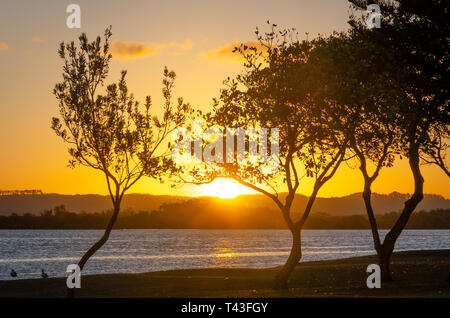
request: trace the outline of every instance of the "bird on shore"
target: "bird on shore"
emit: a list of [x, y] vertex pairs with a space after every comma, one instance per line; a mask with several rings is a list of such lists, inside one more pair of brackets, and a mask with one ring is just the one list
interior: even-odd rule
[[41, 269], [41, 277], [44, 279], [48, 278], [48, 274], [46, 273], [45, 273], [44, 269]]
[[13, 268], [10, 273], [11, 277], [17, 277], [17, 273]]

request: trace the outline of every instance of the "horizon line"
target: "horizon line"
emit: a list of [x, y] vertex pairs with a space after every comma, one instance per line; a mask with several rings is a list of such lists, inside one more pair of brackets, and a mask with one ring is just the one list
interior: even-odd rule
[[[222, 198], [218, 196], [206, 195], [186, 195], [164, 194], [155, 194], [144, 192], [130, 192], [132, 193], [127, 193], [123, 196], [137, 195], [160, 196], [164, 196], [186, 198], [214, 198], [222, 200], [231, 200], [235, 199], [239, 197], [248, 196], [265, 196], [261, 193], [247, 194], [239, 194], [234, 197], [230, 198]], [[40, 194], [2, 194], [2, 192], [12, 192], [31, 191], [29, 190], [0, 190], [0, 196], [4, 196], [21, 195], [25, 196], [36, 195], [52, 195], [75, 196], [100, 196], [109, 197], [109, 194], [91, 193], [69, 193], [45, 192], [39, 189], [33, 189], [33, 191], [40, 191]], [[341, 198], [353, 196], [362, 194], [362, 192], [354, 192], [349, 194], [338, 196], [317, 196], [317, 198], [329, 199], [336, 198]], [[386, 193], [372, 192], [372, 195], [384, 195], [388, 196], [395, 195], [402, 195], [411, 196], [413, 193], [404, 193], [396, 191], [392, 191], [394, 192]], [[425, 193], [424, 191], [424, 195], [440, 197], [446, 200], [450, 200], [450, 197], [446, 197], [442, 194], [430, 193]], [[299, 193], [295, 193], [298, 195], [309, 197], [309, 194]], [[282, 195], [288, 192], [279, 192], [278, 195]]]

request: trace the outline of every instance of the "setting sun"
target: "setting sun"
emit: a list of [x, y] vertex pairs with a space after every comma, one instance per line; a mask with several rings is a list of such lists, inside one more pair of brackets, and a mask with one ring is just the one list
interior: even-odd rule
[[208, 196], [214, 196], [225, 199], [233, 198], [239, 195], [248, 194], [256, 194], [256, 192], [232, 180], [228, 179], [218, 179], [210, 184], [200, 186], [200, 191], [201, 195]]

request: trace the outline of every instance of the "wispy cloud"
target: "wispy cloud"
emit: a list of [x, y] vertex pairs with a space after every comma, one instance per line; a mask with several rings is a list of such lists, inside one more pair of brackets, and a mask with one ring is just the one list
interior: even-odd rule
[[172, 53], [178, 55], [185, 51], [192, 49], [193, 45], [192, 41], [190, 39], [186, 39], [183, 43], [172, 42], [164, 43], [151, 43], [135, 42], [119, 41], [115, 41], [111, 44], [110, 51], [114, 58], [119, 58], [117, 59], [124, 60], [135, 59], [159, 55], [165, 50], [170, 49], [172, 50]]
[[44, 43], [45, 41], [41, 38], [37, 36], [33, 36], [31, 39], [31, 42], [34, 43]]
[[200, 54], [200, 58], [206, 60], [217, 60], [230, 63], [235, 63], [242, 64], [244, 60], [243, 56], [238, 52], [233, 52], [234, 49], [242, 44], [246, 45], [248, 47], [256, 47], [259, 53], [261, 51], [266, 51], [266, 48], [258, 41], [248, 41], [242, 42], [234, 41], [233, 43], [224, 45], [216, 48], [214, 48]]
[[4, 42], [0, 42], [0, 50], [8, 50], [8, 45]]

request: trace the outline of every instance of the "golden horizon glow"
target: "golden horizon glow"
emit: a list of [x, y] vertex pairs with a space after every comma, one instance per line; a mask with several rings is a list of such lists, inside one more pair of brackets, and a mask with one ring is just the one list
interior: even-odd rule
[[221, 178], [216, 180], [209, 184], [201, 185], [199, 191], [201, 196], [211, 196], [218, 197], [224, 199], [231, 199], [237, 196], [247, 194], [255, 194], [256, 192], [230, 179], [225, 179]]
[[[283, 28], [296, 27], [300, 38], [305, 38], [308, 31], [310, 38], [320, 34], [325, 35], [348, 28], [348, 5], [346, 1], [323, 0], [307, 0], [275, 5], [271, 2], [230, 0], [225, 2], [183, 1], [172, 3], [150, 0], [129, 2], [100, 0], [94, 1], [78, 0], [82, 13], [82, 29], [68, 29], [65, 23], [67, 14], [60, 2], [48, 0], [35, 1], [4, 1], [0, 14], [2, 24], [13, 31], [0, 34], [0, 68], [5, 76], [0, 76], [0, 164], [0, 190], [41, 189], [44, 193], [109, 195], [103, 173], [86, 167], [68, 168], [67, 163], [70, 158], [67, 152], [68, 145], [62, 142], [50, 128], [51, 117], [58, 115], [58, 104], [51, 90], [61, 79], [62, 62], [57, 53], [61, 41], [75, 41], [83, 31], [90, 40], [103, 33], [107, 26], [112, 25], [113, 58], [106, 84], [117, 82], [121, 70], [127, 70], [127, 83], [137, 100], [142, 101], [151, 94], [153, 103], [152, 115], [161, 113], [163, 98], [161, 92], [162, 72], [165, 66], [177, 73], [174, 98], [181, 96], [195, 108], [206, 112], [212, 109], [212, 99], [220, 94], [224, 79], [240, 73], [243, 67], [232, 50], [237, 43], [255, 44], [255, 27], [259, 26], [265, 32], [267, 19]], [[190, 185], [174, 188], [168, 179], [164, 183], [144, 177], [127, 192], [157, 195], [235, 197], [242, 194], [256, 194], [252, 190], [228, 180], [201, 186]], [[393, 168], [383, 168], [373, 187], [373, 193], [388, 194], [392, 192], [411, 193], [415, 187], [407, 160], [397, 160]], [[320, 197], [344, 196], [363, 191], [363, 180], [357, 165], [346, 162], [318, 193]], [[436, 166], [422, 166], [422, 172], [425, 179], [424, 192], [438, 194], [450, 199], [449, 178]], [[313, 186], [311, 178], [302, 178], [298, 193], [310, 195]], [[284, 192], [287, 188], [281, 187], [277, 191]], [[46, 12], [44, 17], [35, 12]]]

